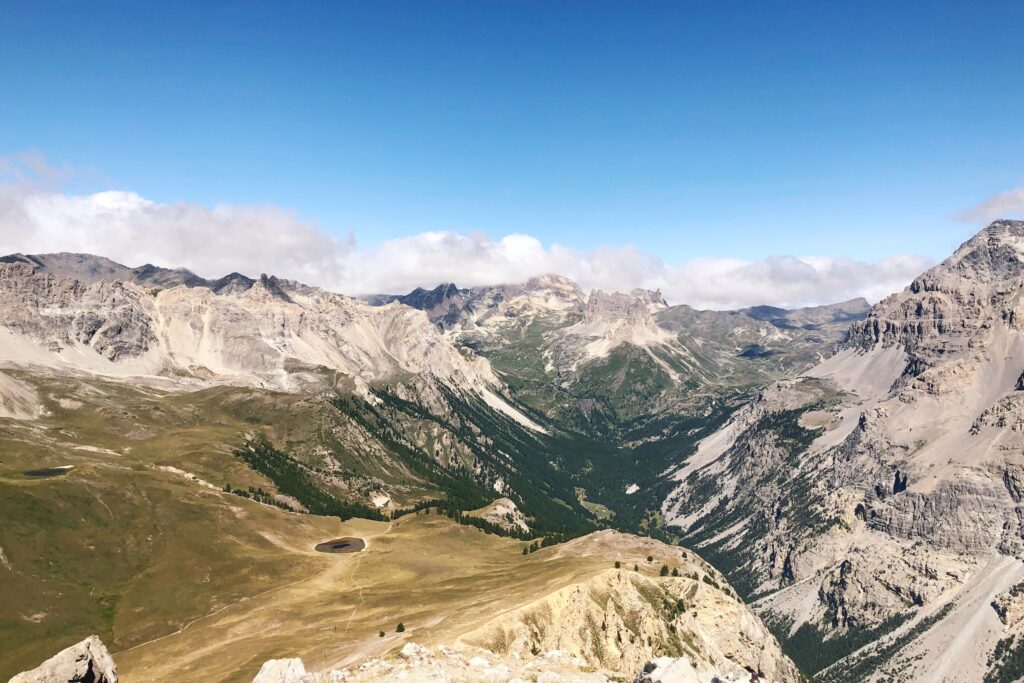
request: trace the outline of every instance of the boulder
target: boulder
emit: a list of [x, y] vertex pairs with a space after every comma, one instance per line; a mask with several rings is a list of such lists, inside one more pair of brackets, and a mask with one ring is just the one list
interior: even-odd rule
[[297, 658], [268, 660], [264, 663], [252, 683], [301, 683], [307, 676], [302, 660]]
[[116, 666], [108, 651], [98, 636], [93, 635], [80, 642], [58, 653], [33, 670], [20, 673], [12, 678], [9, 683], [117, 683], [118, 679]]

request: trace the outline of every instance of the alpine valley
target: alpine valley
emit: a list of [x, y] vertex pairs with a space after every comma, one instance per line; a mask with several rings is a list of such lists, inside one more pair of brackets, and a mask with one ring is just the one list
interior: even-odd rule
[[767, 306], [712, 312], [666, 301], [658, 291], [587, 292], [560, 275], [467, 290], [454, 284], [356, 299], [269, 275], [230, 274], [216, 280], [151, 265], [132, 267], [83, 253], [0, 257], [0, 677], [50, 682], [75, 668], [91, 681], [608, 681], [691, 682], [1016, 681], [1024, 672], [1024, 222], [997, 220], [903, 290], [870, 307], [863, 299], [791, 311]]

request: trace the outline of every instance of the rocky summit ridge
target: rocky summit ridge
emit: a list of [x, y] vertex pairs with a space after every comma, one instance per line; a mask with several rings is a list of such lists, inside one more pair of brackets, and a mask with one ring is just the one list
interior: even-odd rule
[[253, 280], [236, 274], [214, 281], [198, 281], [186, 271], [129, 269], [105, 259], [78, 255], [18, 256], [0, 261], [0, 309], [5, 313], [0, 332], [0, 362], [81, 371], [116, 377], [156, 377], [198, 385], [221, 382], [295, 391], [310, 383], [331, 383], [331, 376], [357, 390], [404, 375], [430, 376], [445, 384], [478, 394], [500, 385], [487, 363], [448, 344], [421, 312], [404, 306], [371, 307], [342, 295], [265, 275]]

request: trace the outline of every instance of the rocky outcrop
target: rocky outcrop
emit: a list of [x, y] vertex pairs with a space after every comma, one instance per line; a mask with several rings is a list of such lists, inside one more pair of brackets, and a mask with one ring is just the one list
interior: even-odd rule
[[106, 648], [98, 637], [93, 635], [50, 658], [35, 669], [18, 674], [11, 679], [10, 683], [117, 683], [118, 679], [116, 667]]
[[636, 677], [633, 683], [737, 683], [744, 682], [757, 683], [761, 679], [755, 674], [721, 674], [713, 672], [698, 672], [688, 658], [679, 658], [661, 657], [647, 663]]
[[477, 517], [507, 530], [521, 532], [529, 532], [529, 527], [526, 519], [513, 500], [506, 498], [501, 498], [480, 509], [466, 513], [469, 515]]
[[252, 683], [300, 683], [309, 679], [302, 660], [297, 658], [281, 659], [269, 660], [263, 664]]
[[463, 638], [465, 642], [517, 658], [525, 658], [538, 651], [561, 651], [606, 671], [625, 673], [639, 671], [647, 661], [662, 653], [689, 658], [692, 667], [701, 672], [754, 673], [773, 681], [797, 680], [797, 673], [763, 625], [733, 594], [711, 585], [718, 579], [703, 580], [707, 572], [684, 564], [679, 577], [652, 578], [631, 570], [612, 570], [587, 583], [570, 586], [502, 618]]
[[252, 683], [372, 683], [397, 680], [466, 683], [481, 681], [504, 683], [532, 680], [548, 683], [611, 683], [612, 679], [601, 673], [590, 671], [584, 662], [560, 652], [544, 653], [527, 661], [499, 657], [488, 650], [442, 647], [430, 649], [414, 643], [407, 643], [397, 656], [370, 659], [357, 666], [346, 669], [312, 673], [306, 673], [301, 659], [272, 660], [265, 663]]
[[[797, 671], [763, 623], [740, 599], [719, 573], [693, 553], [665, 546], [655, 541], [610, 531], [601, 531], [556, 547], [557, 557], [600, 556], [619, 560], [619, 568], [610, 568], [585, 581], [577, 581], [498, 617], [461, 636], [459, 643], [515, 659], [528, 659], [540, 652], [561, 651], [601, 671], [633, 677], [649, 661], [658, 657], [686, 658], [697, 672], [742, 677], [754, 673], [769, 681], [797, 681]], [[654, 555], [656, 563], [645, 560]]]

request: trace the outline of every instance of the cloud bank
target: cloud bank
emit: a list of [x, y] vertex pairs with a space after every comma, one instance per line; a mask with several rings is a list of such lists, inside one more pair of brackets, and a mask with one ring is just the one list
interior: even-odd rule
[[997, 219], [1024, 216], [1024, 188], [1016, 188], [992, 196], [982, 201], [970, 208], [955, 215], [957, 219], [969, 223], [987, 223]]
[[162, 204], [123, 190], [73, 196], [7, 172], [7, 182], [0, 183], [0, 254], [17, 253], [83, 252], [106, 256], [131, 267], [148, 263], [169, 267], [185, 267], [202, 276], [213, 278], [235, 271], [251, 275], [269, 273], [352, 295], [405, 292], [417, 286], [432, 287], [443, 281], [472, 286], [522, 281], [539, 274], [558, 273], [576, 280], [584, 289], [627, 290], [637, 287], [662, 290], [669, 302], [719, 309], [762, 304], [790, 307], [834, 302], [862, 296], [873, 302], [901, 288], [931, 264], [917, 256], [893, 256], [870, 263], [835, 257], [773, 256], [758, 260], [699, 258], [672, 265], [629, 246], [607, 246], [586, 252], [554, 244], [547, 246], [529, 234], [510, 234], [496, 240], [482, 233], [424, 232], [361, 249], [354, 237], [339, 238], [290, 211], [274, 206], [205, 206], [187, 203]]

